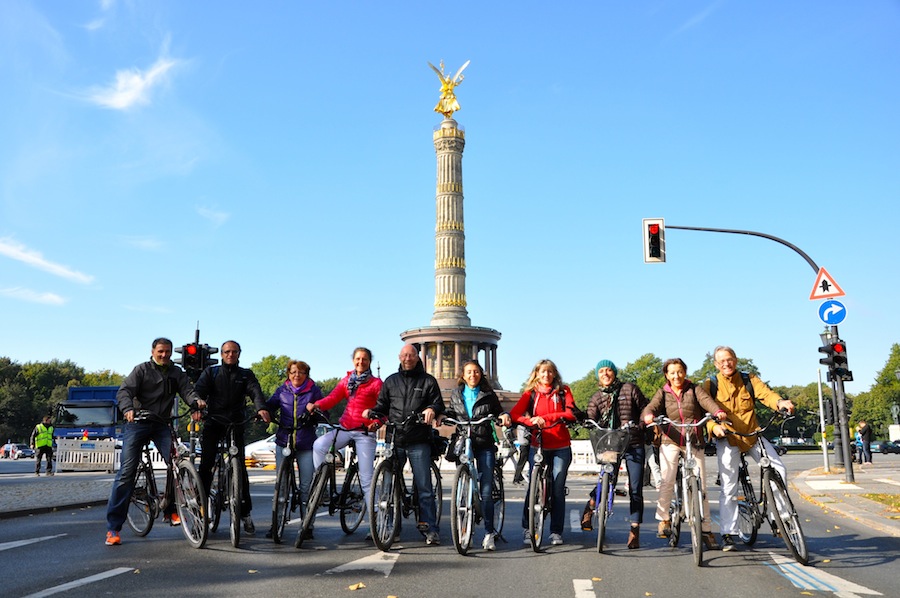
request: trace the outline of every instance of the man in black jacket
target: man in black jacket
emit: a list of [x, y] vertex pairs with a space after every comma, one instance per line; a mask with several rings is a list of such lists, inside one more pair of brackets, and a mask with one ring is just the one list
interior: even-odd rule
[[[408, 458], [413, 472], [414, 483], [418, 492], [422, 522], [418, 522], [418, 530], [425, 532], [426, 544], [435, 546], [441, 542], [436, 518], [436, 506], [430, 471], [432, 427], [436, 417], [444, 412], [444, 405], [437, 379], [426, 372], [414, 346], [406, 344], [399, 353], [400, 366], [398, 372], [391, 375], [385, 380], [374, 408], [363, 413], [363, 417], [387, 417], [390, 422], [398, 425], [394, 438], [394, 449], [401, 464]], [[400, 427], [413, 414], [420, 414], [423, 423], [407, 423]]]
[[239, 464], [242, 480], [241, 516], [245, 532], [249, 534], [255, 533], [255, 526], [251, 516], [252, 504], [249, 487], [249, 481], [244, 464], [244, 426], [246, 398], [251, 397], [259, 417], [268, 423], [270, 415], [265, 405], [265, 398], [255, 374], [250, 369], [239, 367], [240, 345], [234, 341], [227, 341], [221, 347], [222, 365], [206, 367], [198, 379], [195, 388], [198, 395], [207, 402], [208, 413], [201, 437], [201, 461], [199, 472], [204, 488], [208, 496], [212, 480], [212, 469], [216, 460], [218, 443], [226, 435], [229, 422], [235, 423], [235, 441], [239, 450]]

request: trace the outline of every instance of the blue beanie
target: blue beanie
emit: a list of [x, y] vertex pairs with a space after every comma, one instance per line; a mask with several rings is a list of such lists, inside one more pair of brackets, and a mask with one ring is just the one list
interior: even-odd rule
[[616, 366], [612, 361], [607, 359], [603, 359], [598, 362], [595, 369], [595, 377], [601, 368], [609, 368], [613, 371], [616, 376], [618, 375], [618, 371]]

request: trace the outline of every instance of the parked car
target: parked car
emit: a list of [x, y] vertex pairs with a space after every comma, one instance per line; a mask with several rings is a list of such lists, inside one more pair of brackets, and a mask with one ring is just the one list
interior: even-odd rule
[[33, 458], [35, 455], [35, 451], [25, 444], [15, 443], [5, 443], [0, 449], [0, 458], [10, 458], [14, 459], [27, 458]]
[[264, 467], [269, 464], [274, 467], [275, 463], [275, 451], [278, 447], [275, 443], [275, 435], [273, 434], [267, 438], [245, 445], [245, 463], [247, 467]]
[[900, 444], [890, 441], [883, 441], [881, 445], [881, 453], [887, 453], [900, 454]]
[[[714, 441], [708, 441], [705, 447], [704, 451], [705, 455], [711, 457], [716, 456], [717, 452], [716, 445]], [[778, 455], [783, 455], [787, 452], [787, 448], [777, 443], [772, 443]]]

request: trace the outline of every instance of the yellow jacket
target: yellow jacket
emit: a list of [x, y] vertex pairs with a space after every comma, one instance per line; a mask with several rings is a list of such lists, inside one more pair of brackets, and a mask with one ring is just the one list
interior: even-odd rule
[[[740, 373], [736, 371], [730, 378], [720, 373], [717, 374], [717, 392], [716, 401], [721, 404], [727, 419], [733, 424], [729, 427], [739, 433], [751, 433], [757, 430], [759, 426], [756, 416], [754, 400], [745, 386]], [[750, 379], [756, 399], [772, 409], [777, 410], [778, 401], [783, 398], [773, 391], [755, 375], [750, 374]], [[742, 453], [748, 451], [754, 443], [754, 439], [728, 434], [727, 439], [730, 444], [739, 448]], [[710, 382], [707, 378], [703, 384], [704, 390], [710, 392]], [[711, 421], [710, 428], [714, 425]]]

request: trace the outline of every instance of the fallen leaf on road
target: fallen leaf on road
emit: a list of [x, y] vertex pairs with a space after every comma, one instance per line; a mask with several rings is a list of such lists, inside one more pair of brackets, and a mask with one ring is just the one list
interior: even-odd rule
[[830, 563], [831, 561], [831, 559], [825, 559], [821, 562], [826, 563]]
[[253, 574], [258, 573], [258, 570], [248, 570], [248, 573]]
[[140, 573], [140, 569], [135, 569], [133, 572], [134, 574], [138, 574]]
[[361, 582], [349, 586], [348, 588], [351, 592], [352, 591], [358, 590], [367, 587], [362, 583]]
[[834, 529], [841, 529], [840, 526], [836, 525], [835, 524]]
[[592, 581], [602, 581], [602, 578], [598, 577], [594, 577], [593, 576]]

